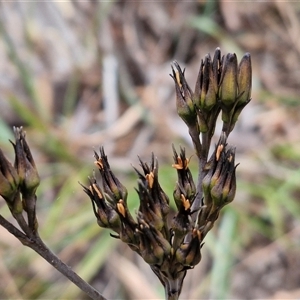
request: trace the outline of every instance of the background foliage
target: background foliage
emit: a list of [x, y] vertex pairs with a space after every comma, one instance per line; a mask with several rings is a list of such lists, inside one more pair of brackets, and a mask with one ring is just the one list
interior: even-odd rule
[[[8, 140], [13, 138], [11, 126], [24, 125], [42, 180], [38, 193], [38, 212], [41, 235], [52, 250], [110, 299], [163, 299], [163, 292], [159, 283], [143, 261], [123, 245], [109, 236], [109, 232], [97, 227], [89, 201], [77, 181], [87, 183], [87, 178], [93, 171], [93, 150], [104, 145], [112, 167], [127, 186], [130, 193], [129, 201], [133, 211], [137, 206], [137, 196], [134, 190], [135, 180], [131, 165], [138, 166], [137, 154], [148, 161], [153, 151], [160, 161], [159, 175], [162, 186], [171, 197], [175, 183], [176, 173], [171, 167], [171, 143], [186, 146], [188, 155], [193, 155], [185, 124], [176, 116], [173, 80], [167, 75], [171, 72], [170, 63], [175, 59], [185, 68], [188, 82], [195, 82], [201, 57], [220, 46], [223, 53], [236, 52], [239, 60], [244, 52], [251, 52], [253, 67], [253, 99], [241, 115], [239, 122], [229, 139], [229, 143], [237, 146], [238, 178], [238, 192], [235, 200], [224, 212], [216, 227], [207, 237], [201, 264], [188, 274], [181, 299], [266, 298], [297, 298], [300, 294], [298, 282], [300, 271], [299, 251], [300, 229], [299, 189], [300, 185], [300, 116], [299, 112], [300, 70], [299, 58], [300, 4], [295, 2], [200, 2], [124, 1], [48, 2], [5, 2], [0, 5], [0, 146], [12, 160], [12, 148]], [[0, 299], [84, 299], [78, 290], [32, 251], [26, 248], [0, 227]], [[10, 216], [3, 200], [0, 200], [1, 215]]]

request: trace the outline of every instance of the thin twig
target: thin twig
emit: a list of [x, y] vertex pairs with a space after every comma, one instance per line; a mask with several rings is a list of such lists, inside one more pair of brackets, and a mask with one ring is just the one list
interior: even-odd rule
[[95, 289], [86, 282], [67, 265], [58, 258], [43, 242], [36, 232], [35, 236], [28, 237], [4, 218], [4, 217], [0, 215], [0, 225], [7, 229], [10, 233], [16, 237], [23, 245], [27, 246], [32, 249], [45, 259], [45, 260], [71, 281], [90, 297], [91, 299], [96, 300], [108, 300], [104, 297]]

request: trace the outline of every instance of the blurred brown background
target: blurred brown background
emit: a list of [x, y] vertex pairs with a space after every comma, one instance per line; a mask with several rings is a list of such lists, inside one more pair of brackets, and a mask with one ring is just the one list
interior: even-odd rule
[[[109, 237], [109, 233], [97, 227], [90, 204], [76, 181], [86, 182], [93, 169], [93, 149], [104, 146], [114, 169], [128, 185], [132, 195], [131, 208], [137, 207], [131, 164], [138, 166], [137, 154], [148, 161], [153, 151], [160, 161], [162, 185], [171, 196], [176, 177], [170, 166], [172, 154], [171, 144], [186, 146], [189, 155], [194, 154], [185, 124], [177, 117], [175, 107], [174, 83], [169, 76], [172, 61], [176, 59], [185, 70], [187, 81], [194, 87], [201, 58], [220, 47], [223, 54], [234, 51], [240, 59], [245, 52], [251, 52], [253, 68], [253, 85], [252, 100], [243, 112], [235, 129], [229, 139], [229, 143], [237, 147], [238, 177], [238, 194], [206, 241], [200, 264], [188, 274], [181, 299], [219, 299], [230, 298], [253, 299], [292, 299], [300, 297], [300, 245], [299, 164], [300, 154], [300, 2], [220, 1], [108, 1], [24, 2], [2, 2], [0, 9], [0, 146], [12, 160], [11, 149], [8, 139], [12, 139], [12, 126], [24, 126], [42, 178], [39, 194], [40, 231], [46, 242], [55, 252], [110, 299], [157, 299], [164, 296], [159, 283], [147, 266], [124, 246]], [[0, 299], [77, 299], [85, 297], [33, 253], [0, 228]], [[4, 201], [0, 201], [1, 214], [9, 217]], [[217, 127], [216, 140], [221, 131]]]

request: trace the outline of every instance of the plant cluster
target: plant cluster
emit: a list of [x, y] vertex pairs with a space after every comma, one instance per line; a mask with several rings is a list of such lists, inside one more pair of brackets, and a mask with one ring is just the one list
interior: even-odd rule
[[[198, 178], [196, 184], [189, 168], [189, 160], [183, 147], [178, 153], [173, 145], [173, 167], [177, 173], [177, 181], [174, 188], [173, 197], [177, 208], [174, 217], [169, 205], [170, 199], [159, 184], [158, 162], [153, 153], [149, 164], [140, 159], [140, 169], [135, 168], [138, 178], [136, 189], [140, 202], [136, 217], [132, 216], [127, 205], [128, 190], [118, 179], [111, 169], [106, 154], [101, 146], [99, 154], [95, 152], [95, 163], [100, 173], [101, 180], [98, 182], [95, 175], [89, 178], [89, 186], [82, 185], [85, 192], [91, 200], [93, 211], [99, 226], [114, 231], [111, 236], [119, 239], [140, 255], [158, 277], [165, 289], [165, 299], [179, 299], [186, 272], [196, 266], [201, 260], [201, 249], [206, 234], [211, 230], [223, 207], [234, 199], [236, 190], [235, 148], [227, 146], [227, 140], [234, 127], [241, 112], [251, 99], [251, 58], [247, 52], [238, 64], [236, 55], [231, 53], [221, 57], [221, 50], [217, 48], [212, 59], [209, 54], [202, 60], [194, 91], [190, 87], [185, 78], [184, 72], [176, 61], [172, 65], [172, 77], [175, 84], [177, 113], [186, 124], [193, 143], [198, 162]], [[13, 146], [15, 154], [15, 162], [13, 167], [0, 150], [0, 194], [4, 199], [20, 228], [16, 227], [0, 215], [0, 224], [27, 246], [32, 248], [85, 292], [93, 299], [105, 299], [101, 294], [83, 280], [52, 253], [43, 242], [38, 233], [38, 223], [36, 215], [36, 190], [39, 184], [39, 176], [22, 128], [15, 128], [15, 142]], [[209, 158], [209, 152], [219, 114], [221, 114], [223, 125], [219, 140]]]

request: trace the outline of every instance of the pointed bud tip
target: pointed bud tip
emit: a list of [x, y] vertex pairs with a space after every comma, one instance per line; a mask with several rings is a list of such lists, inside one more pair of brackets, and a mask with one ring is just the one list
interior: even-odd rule
[[249, 52], [247, 52], [243, 55], [242, 59], [251, 59], [251, 56]]

